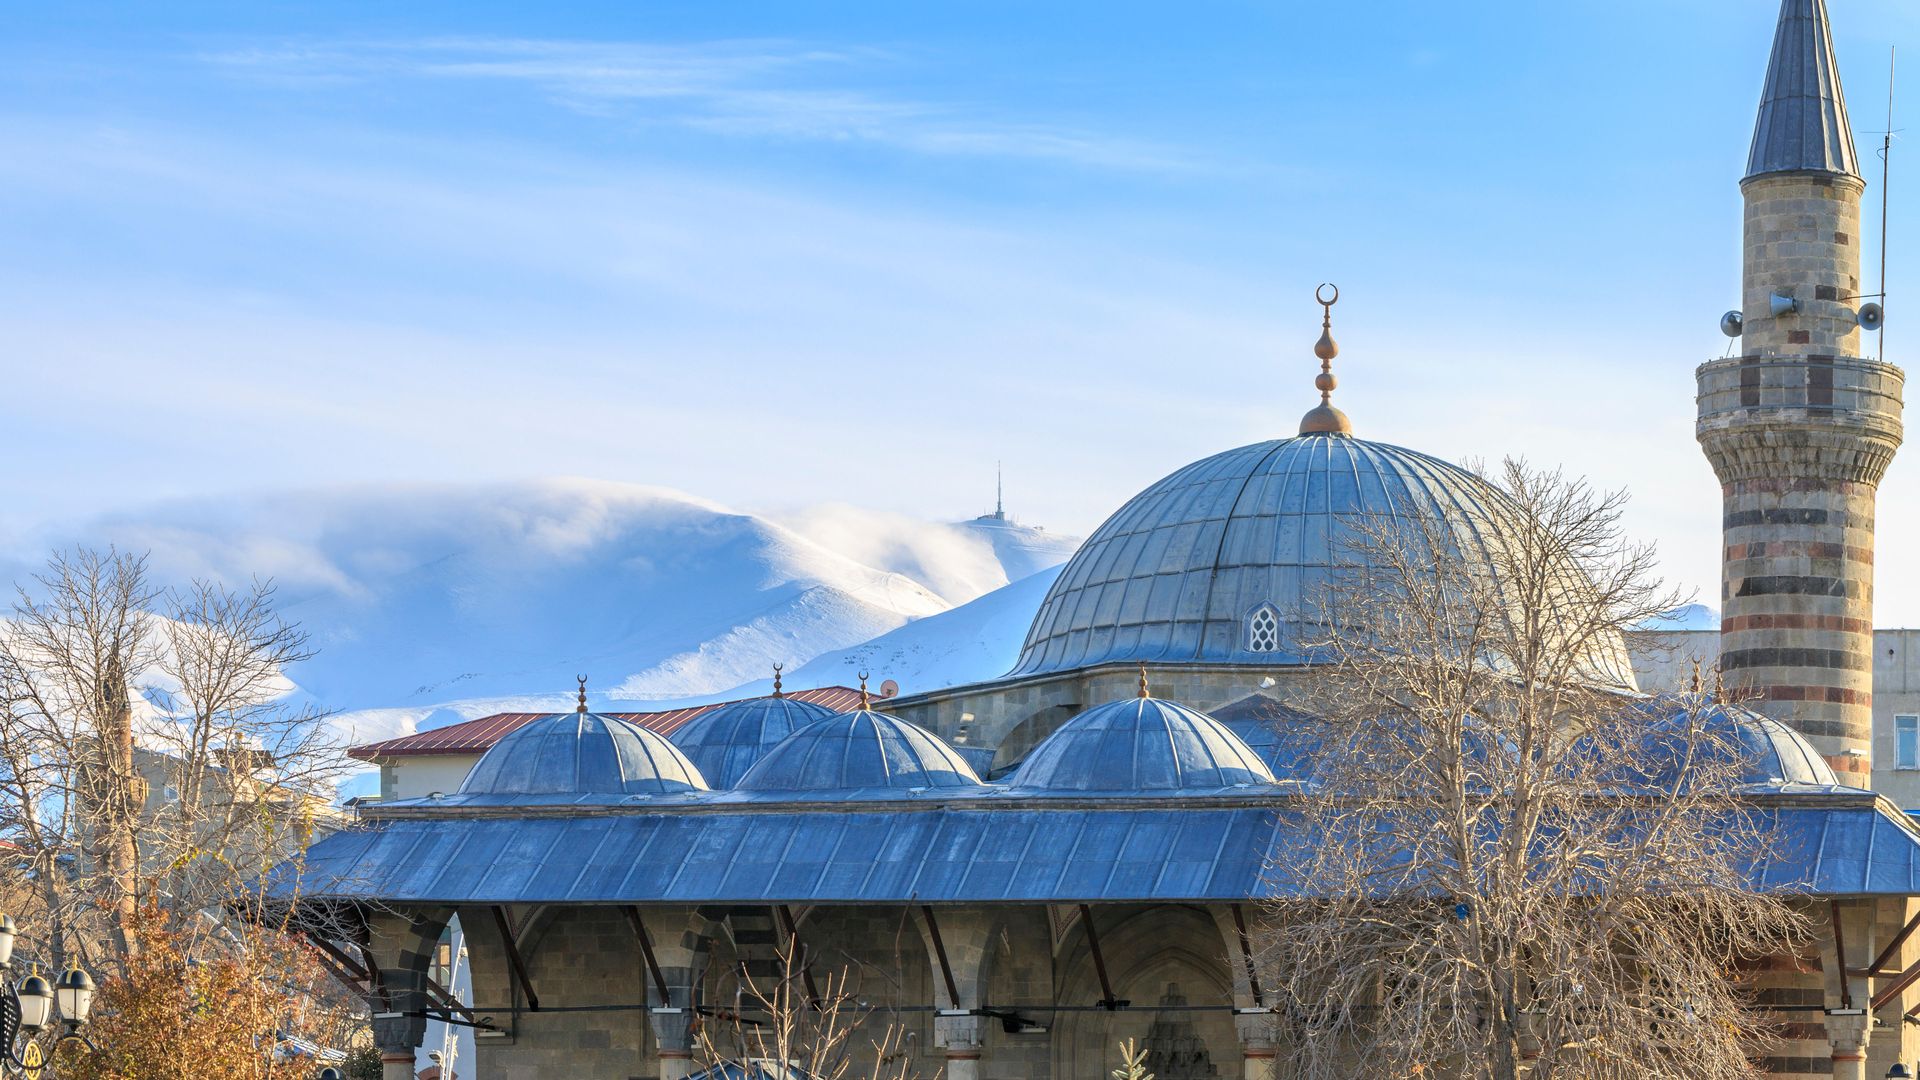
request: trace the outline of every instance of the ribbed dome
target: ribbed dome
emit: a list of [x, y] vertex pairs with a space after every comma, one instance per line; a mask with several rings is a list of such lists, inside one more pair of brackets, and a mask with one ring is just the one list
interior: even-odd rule
[[673, 794], [704, 790], [707, 786], [696, 767], [663, 737], [625, 721], [592, 713], [565, 713], [540, 718], [516, 730], [487, 751], [472, 768], [460, 790], [461, 795], [602, 795]]
[[[1638, 742], [1629, 775], [1616, 778], [1620, 783], [1670, 790], [1681, 781], [1683, 761], [1690, 749], [1694, 759], [1737, 761], [1739, 768], [1735, 782], [1746, 785], [1773, 787], [1788, 785], [1837, 786], [1839, 782], [1831, 767], [1802, 735], [1779, 721], [1742, 706], [1725, 704], [1689, 705], [1686, 701], [1666, 698], [1648, 704], [1646, 708], [1653, 718]], [[1696, 722], [1699, 734], [1689, 748], [1689, 734]]]
[[1326, 735], [1326, 720], [1291, 707], [1271, 698], [1256, 695], [1214, 710], [1210, 715], [1245, 743], [1264, 763], [1277, 781], [1309, 782]]
[[1272, 784], [1274, 777], [1256, 753], [1229, 730], [1205, 714], [1175, 703], [1151, 698], [1136, 698], [1102, 704], [1073, 718], [1035, 748], [1008, 783], [1014, 791], [1065, 793], [1160, 793], [1225, 789], [1248, 784]]
[[[1340, 435], [1315, 434], [1241, 447], [1189, 465], [1141, 492], [1099, 527], [1060, 573], [1032, 625], [1012, 675], [1042, 674], [1113, 662], [1293, 665], [1311, 661], [1300, 642], [1321, 633], [1319, 602], [1335, 565], [1353, 567], [1368, 522], [1422, 519], [1445, 522], [1458, 552], [1465, 558], [1489, 562], [1502, 533], [1500, 523], [1518, 512], [1506, 497], [1466, 471], [1415, 451]], [[1624, 643], [1616, 638], [1597, 651], [1590, 667], [1606, 683], [1634, 686]], [[1592, 587], [1570, 574], [1568, 589]]]
[[980, 787], [982, 782], [959, 754], [939, 738], [916, 725], [888, 714], [862, 710], [824, 718], [800, 729], [769, 751], [734, 786], [736, 790], [766, 792], [824, 792], [866, 789], [910, 789]]
[[789, 697], [760, 697], [726, 704], [699, 715], [673, 734], [669, 740], [690, 759], [711, 787], [718, 789], [731, 788], [773, 747], [802, 726], [836, 715], [831, 708]]

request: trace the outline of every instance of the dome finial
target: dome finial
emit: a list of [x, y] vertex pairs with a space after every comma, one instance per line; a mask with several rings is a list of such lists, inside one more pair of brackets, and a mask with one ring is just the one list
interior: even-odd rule
[[782, 680], [781, 675], [784, 667], [783, 663], [776, 662], [773, 666], [774, 672], [772, 697], [778, 699], [783, 697]]
[[587, 678], [586, 674], [577, 676], [578, 686], [577, 713], [584, 714], [588, 712], [586, 688]]
[[[1324, 282], [1316, 289], [1315, 299], [1323, 308], [1323, 327], [1321, 336], [1314, 346], [1314, 353], [1321, 361], [1321, 371], [1314, 382], [1322, 397], [1322, 403], [1304, 416], [1299, 429], [1299, 435], [1319, 434], [1350, 435], [1352, 431], [1351, 423], [1344, 413], [1330, 404], [1330, 397], [1338, 382], [1331, 369], [1331, 360], [1338, 355], [1339, 349], [1331, 334], [1331, 307], [1339, 300], [1339, 291], [1336, 285]], [[1324, 296], [1330, 289], [1331, 297]]]
[[1689, 689], [1692, 694], [1699, 695], [1703, 690], [1703, 684], [1701, 662], [1695, 658], [1692, 662], [1692, 672]]
[[861, 711], [871, 711], [871, 702], [867, 684], [869, 674], [865, 671], [858, 672]]
[[1139, 667], [1138, 690], [1138, 697], [1143, 699], [1150, 698], [1148, 674], [1145, 662], [1140, 662]]

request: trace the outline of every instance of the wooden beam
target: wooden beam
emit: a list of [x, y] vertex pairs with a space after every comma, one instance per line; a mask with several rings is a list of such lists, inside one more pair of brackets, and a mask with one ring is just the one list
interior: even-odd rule
[[336, 944], [314, 931], [307, 931], [306, 935], [311, 944], [323, 955], [361, 981], [366, 981], [368, 977], [367, 967]]
[[799, 941], [797, 933], [797, 925], [788, 906], [782, 903], [775, 908], [788, 934], [789, 948], [800, 965], [802, 978], [808, 997], [810, 1007], [819, 1009], [820, 999], [817, 988], [804, 952], [804, 947]]
[[949, 999], [950, 1007], [956, 1010], [962, 1008], [955, 980], [933, 910], [930, 905], [922, 905], [921, 909], [934, 949]]
[[624, 910], [637, 938], [644, 960], [656, 988], [661, 1007], [666, 1008], [672, 1005], [667, 984], [662, 971], [659, 966], [639, 908], [632, 905], [625, 905]]
[[1260, 987], [1256, 964], [1252, 953], [1249, 934], [1240, 905], [1234, 902], [1230, 905], [1237, 933], [1238, 941], [1245, 965], [1252, 997], [1256, 1006], [1264, 1007], [1263, 993]]
[[1920, 913], [1916, 913], [1914, 917], [1907, 922], [1903, 928], [1870, 964], [1865, 973], [1870, 976], [1877, 976], [1888, 972], [1887, 963], [1893, 959], [1899, 949], [1920, 926]]
[[1837, 899], [1829, 899], [1830, 916], [1836, 951], [1836, 960], [1842, 1009], [1852, 1009], [1850, 983], [1846, 968], [1846, 953], [1840, 904]]
[[528, 976], [514, 933], [508, 920], [505, 908], [499, 905], [493, 905], [492, 910], [497, 929], [501, 937], [511, 971], [520, 989], [527, 1000], [530, 1011], [539, 1011], [540, 1007], [538, 998]]
[[450, 989], [429, 976], [426, 980], [426, 985], [431, 996], [437, 997], [444, 1008], [460, 1014], [470, 1021], [477, 1019], [472, 1009], [461, 1003]]
[[1870, 1010], [1877, 1010], [1896, 999], [1909, 987], [1920, 980], [1920, 961], [1916, 961], [1899, 975], [1891, 985], [1876, 992], [1871, 999]]
[[1102, 1008], [1112, 1011], [1129, 1006], [1131, 1002], [1116, 999], [1111, 985], [1090, 907], [1083, 903], [1079, 907], [1089, 942], [1097, 976], [1103, 993], [1103, 1000], [1097, 1003]]
[[329, 974], [343, 986], [364, 998], [370, 996], [371, 989], [364, 975], [357, 975], [344, 969], [328, 957], [323, 954], [317, 957], [321, 965]]

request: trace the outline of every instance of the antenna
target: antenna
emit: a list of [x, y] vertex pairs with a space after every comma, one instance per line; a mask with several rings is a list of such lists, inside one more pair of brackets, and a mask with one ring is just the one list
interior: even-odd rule
[[[1882, 193], [1882, 211], [1880, 245], [1880, 275], [1879, 290], [1883, 306], [1886, 300], [1887, 280], [1887, 256], [1890, 154], [1893, 131], [1894, 86], [1897, 67], [1897, 47], [1890, 46], [1887, 128], [1883, 135], [1883, 145], [1879, 154], [1883, 164]], [[1883, 326], [1880, 331], [1879, 350], [1879, 361], [1885, 362], [1885, 331]]]
[[995, 519], [1000, 520], [1005, 520], [1003, 493], [1003, 467], [1002, 462], [996, 460], [996, 502]]

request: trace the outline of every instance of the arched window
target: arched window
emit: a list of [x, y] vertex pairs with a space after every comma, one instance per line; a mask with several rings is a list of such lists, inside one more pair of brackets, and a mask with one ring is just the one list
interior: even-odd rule
[[1278, 612], [1272, 604], [1261, 604], [1249, 617], [1247, 625], [1247, 650], [1257, 653], [1271, 653], [1279, 650], [1279, 623]]

